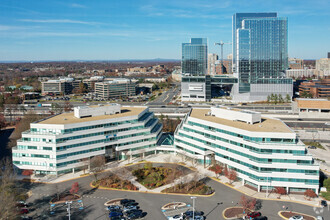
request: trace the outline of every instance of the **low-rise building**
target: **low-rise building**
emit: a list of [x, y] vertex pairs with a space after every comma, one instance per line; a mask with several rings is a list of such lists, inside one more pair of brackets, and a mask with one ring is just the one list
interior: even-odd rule
[[260, 114], [261, 113], [237, 109], [233, 109], [219, 106], [208, 109], [203, 109], [193, 108], [177, 129], [175, 133], [174, 145], [178, 153], [201, 163], [208, 164], [220, 163], [228, 168], [236, 171], [239, 178], [244, 185], [248, 185], [260, 191], [272, 190], [276, 187], [285, 187], [287, 192], [294, 193], [304, 192], [307, 189], [311, 189], [318, 193], [319, 187], [319, 166], [308, 153], [304, 144], [297, 136], [295, 132], [279, 119], [265, 117]]
[[315, 98], [319, 98], [330, 97], [330, 79], [323, 79], [321, 80], [315, 80], [308, 82], [302, 82], [299, 86], [299, 94], [301, 95], [304, 93], [309, 93]]
[[72, 78], [61, 78], [57, 80], [49, 80], [45, 82], [41, 82], [42, 84], [42, 95], [52, 94], [56, 95], [63, 94], [68, 94], [72, 92], [73, 87], [72, 86], [72, 82], [75, 80]]
[[12, 149], [14, 165], [23, 170], [27, 169], [32, 170], [36, 173], [51, 174], [59, 174], [69, 172], [74, 172], [87, 166], [90, 158], [99, 155], [104, 155], [107, 159], [111, 159], [115, 158], [122, 159], [142, 156], [154, 153], [156, 149], [156, 144], [161, 134], [162, 126], [147, 107], [123, 107], [117, 104], [98, 106], [75, 107], [73, 112], [56, 115], [30, 124], [31, 129], [22, 133], [22, 138], [17, 141], [17, 146]]
[[125, 79], [120, 78], [116, 79], [112, 79], [111, 81], [107, 81], [95, 83], [95, 92], [98, 98], [99, 97], [105, 99], [117, 98], [124, 97], [135, 96], [136, 94], [136, 83], [129, 79]]
[[311, 99], [299, 98], [294, 101], [296, 102], [292, 102], [292, 110], [294, 113], [298, 113], [300, 118], [330, 118], [330, 102], [326, 99]]

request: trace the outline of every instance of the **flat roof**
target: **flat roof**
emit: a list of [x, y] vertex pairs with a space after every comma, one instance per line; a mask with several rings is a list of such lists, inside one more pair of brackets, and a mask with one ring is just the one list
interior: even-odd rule
[[38, 124], [72, 124], [85, 122], [101, 120], [117, 118], [123, 117], [134, 116], [139, 114], [144, 110], [147, 108], [143, 107], [123, 107], [121, 108], [121, 112], [120, 114], [108, 115], [103, 115], [91, 117], [82, 118], [78, 118], [74, 116], [74, 112], [64, 113], [55, 116], [42, 121], [38, 122]]
[[266, 118], [262, 117], [262, 121], [261, 123], [249, 124], [245, 122], [238, 121], [234, 121], [217, 117], [211, 115], [207, 115], [210, 111], [210, 109], [201, 109], [193, 108], [191, 112], [190, 117], [191, 117], [203, 120], [228, 126], [244, 130], [255, 132], [273, 132], [290, 133], [294, 133], [285, 123], [279, 120], [268, 118]]
[[297, 99], [298, 107], [301, 108], [318, 109], [330, 109], [330, 101], [324, 100], [314, 99]]

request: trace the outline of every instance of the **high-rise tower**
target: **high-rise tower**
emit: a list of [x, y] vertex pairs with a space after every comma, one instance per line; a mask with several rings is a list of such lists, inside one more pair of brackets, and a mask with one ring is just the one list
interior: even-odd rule
[[190, 43], [183, 43], [182, 46], [182, 73], [185, 74], [202, 76], [207, 74], [207, 64], [208, 60], [207, 51], [207, 39], [205, 38], [191, 38]]
[[288, 67], [287, 26], [287, 18], [281, 17], [277, 17], [277, 13], [237, 13], [233, 15], [233, 70], [234, 74], [238, 79], [238, 84], [233, 87], [233, 98], [237, 100], [250, 101], [265, 100], [271, 93], [283, 96], [289, 95], [292, 96], [292, 80], [285, 78], [285, 71]]

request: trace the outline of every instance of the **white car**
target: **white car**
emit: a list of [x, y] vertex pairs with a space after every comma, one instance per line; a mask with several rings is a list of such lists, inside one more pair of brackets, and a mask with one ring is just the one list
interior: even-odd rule
[[316, 219], [319, 220], [323, 220], [325, 219], [321, 216], [317, 216]]
[[290, 220], [304, 220], [303, 216], [297, 215], [295, 216], [293, 216], [288, 219]]
[[184, 220], [183, 215], [174, 215], [176, 216], [169, 217], [168, 220], [183, 220], [183, 218]]

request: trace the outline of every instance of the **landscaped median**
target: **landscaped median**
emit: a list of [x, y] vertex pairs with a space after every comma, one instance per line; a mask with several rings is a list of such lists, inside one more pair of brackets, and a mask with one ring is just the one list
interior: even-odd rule
[[296, 212], [288, 211], [281, 211], [277, 213], [279, 214], [278, 215], [283, 219], [284, 219], [288, 220], [290, 217], [295, 216], [303, 216], [303, 219], [306, 220], [316, 220], [316, 218], [312, 216], [305, 214]]
[[91, 186], [95, 188], [101, 188], [99, 187], [110, 189], [114, 189], [127, 190], [136, 191], [139, 189], [129, 181], [127, 180], [123, 180], [116, 175], [114, 174], [108, 174], [110, 175], [99, 180], [96, 180], [91, 183]]
[[225, 219], [233, 219], [242, 218], [245, 214], [244, 208], [242, 207], [229, 207], [224, 210], [222, 214]]

